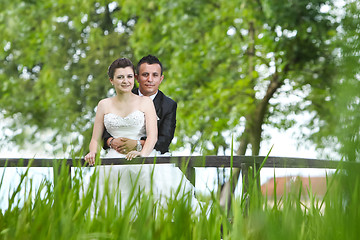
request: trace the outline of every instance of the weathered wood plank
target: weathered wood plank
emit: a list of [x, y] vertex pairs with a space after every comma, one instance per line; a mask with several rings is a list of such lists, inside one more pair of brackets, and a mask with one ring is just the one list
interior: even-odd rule
[[[172, 163], [180, 167], [185, 167], [186, 165], [189, 167], [230, 167], [233, 160], [233, 168], [240, 168], [244, 163], [251, 166], [255, 164], [261, 164], [265, 158], [264, 156], [233, 156], [233, 158], [230, 156], [178, 156], [169, 157], [171, 156], [161, 156], [156, 158], [152, 157], [138, 158], [128, 161], [123, 158], [103, 158], [101, 161], [101, 165], [114, 165], [137, 164], [151, 164], [155, 162], [158, 164], [165, 164]], [[360, 163], [344, 162], [329, 160], [282, 157], [273, 157], [269, 156], [263, 167], [278, 168], [320, 168], [335, 169], [339, 167], [359, 167]], [[25, 167], [31, 165], [31, 167], [51, 167], [56, 163], [66, 163], [69, 167], [78, 166], [85, 166], [84, 159], [58, 159], [58, 160], [43, 158], [32, 159], [28, 158], [21, 159], [17, 158], [0, 158], [0, 167], [8, 166], [9, 167], [18, 167], [22, 166]]]

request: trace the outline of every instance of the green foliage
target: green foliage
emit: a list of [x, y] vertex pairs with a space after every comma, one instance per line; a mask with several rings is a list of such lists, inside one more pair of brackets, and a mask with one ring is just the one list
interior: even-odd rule
[[[252, 174], [249, 175], [249, 186], [248, 191], [244, 197], [234, 197], [231, 215], [227, 215], [212, 192], [208, 202], [203, 203], [200, 211], [196, 212], [190, 207], [188, 195], [167, 199], [167, 206], [163, 206], [156, 202], [151, 194], [134, 194], [123, 209], [120, 204], [121, 200], [119, 191], [110, 188], [101, 195], [96, 193], [98, 189], [98, 173], [96, 169], [87, 181], [85, 176], [86, 168], [76, 167], [75, 174], [70, 182], [67, 167], [61, 167], [61, 161], [57, 160], [58, 164], [55, 169], [55, 182], [46, 178], [37, 186], [33, 186], [28, 174], [29, 169], [20, 176], [21, 181], [9, 197], [9, 205], [4, 209], [0, 209], [0, 239], [7, 239], [124, 239], [270, 239], [357, 239], [360, 233], [358, 226], [360, 215], [358, 204], [360, 200], [360, 179], [356, 169], [345, 169], [339, 170], [332, 176], [328, 177], [327, 192], [321, 200], [309, 190], [307, 200], [300, 198], [301, 183], [300, 190], [290, 191], [286, 193], [279, 199], [272, 200], [260, 195]], [[105, 183], [104, 187], [106, 190], [109, 185]], [[0, 189], [4, 186], [0, 182]]]
[[[166, 80], [162, 87], [169, 95], [179, 102], [178, 109], [177, 146], [183, 146], [186, 142], [195, 147], [204, 148], [206, 154], [217, 154], [219, 147], [229, 148], [229, 141], [224, 138], [223, 133], [228, 130], [233, 132], [238, 136], [241, 132], [245, 122], [241, 120], [243, 116], [249, 124], [271, 124], [267, 117], [275, 114], [286, 115], [290, 113], [289, 108], [281, 109], [266, 98], [266, 91], [274, 81], [280, 82], [279, 86], [286, 85], [290, 86], [289, 94], [307, 85], [311, 88], [303, 97], [315, 102], [323, 102], [332, 79], [328, 77], [333, 72], [331, 49], [328, 43], [333, 37], [337, 24], [330, 19], [334, 17], [319, 10], [326, 1], [256, 1], [194, 1], [181, 0], [183, 1], [158, 1], [147, 4], [124, 3], [124, 9], [129, 12], [129, 16], [138, 16], [136, 25], [129, 41], [135, 50], [135, 56], [139, 57], [149, 52], [159, 55], [167, 69], [165, 76]], [[257, 115], [256, 108], [265, 101], [265, 116], [260, 115], [253, 119], [247, 115]], [[312, 92], [312, 86], [316, 89], [320, 87], [326, 91], [321, 95]], [[300, 108], [295, 103], [291, 103], [294, 109]], [[214, 151], [209, 149], [209, 144], [213, 146]], [[279, 127], [287, 127], [286, 123]]]
[[353, 161], [359, 161], [360, 131], [360, 101], [359, 97], [360, 87], [360, 69], [359, 65], [360, 57], [360, 47], [358, 39], [359, 25], [360, 24], [359, 15], [360, 5], [355, 1], [349, 1], [347, 5], [343, 8], [344, 16], [341, 26], [341, 31], [336, 37], [335, 43], [337, 47], [335, 52], [342, 57], [336, 63], [337, 67], [336, 80], [330, 95], [321, 107], [324, 111], [318, 111], [321, 122], [319, 131], [313, 135], [313, 140], [323, 147], [327, 146], [331, 146], [339, 152], [346, 160]]
[[[3, 60], [0, 65], [0, 108], [5, 117], [12, 118], [18, 118], [18, 122], [14, 122], [13, 129], [22, 129], [22, 134], [17, 138], [20, 142], [26, 135], [24, 125], [37, 127], [37, 130], [52, 129], [54, 133], [54, 140], [61, 142], [61, 136], [67, 136], [71, 133], [75, 132], [86, 137], [84, 141], [88, 145], [94, 113], [94, 109], [98, 101], [107, 95], [111, 86], [108, 81], [107, 72], [108, 65], [115, 59], [120, 56], [132, 57], [127, 41], [131, 27], [119, 12], [119, 8], [113, 8], [109, 10], [108, 3], [103, 2], [74, 0], [70, 1], [10, 1], [2, 9], [0, 13], [0, 30], [2, 38], [0, 44], [2, 50], [0, 56]], [[78, 138], [73, 144], [79, 144]], [[19, 117], [17, 113], [21, 113]]]
[[347, 6], [346, 11], [346, 16], [344, 20], [344, 34], [340, 35], [339, 44], [342, 48], [342, 53], [343, 57], [340, 66], [341, 72], [342, 74], [341, 79], [338, 83], [335, 101], [336, 106], [332, 115], [336, 117], [337, 122], [336, 135], [340, 140], [341, 144], [341, 153], [345, 156], [347, 160], [354, 161], [360, 161], [360, 100], [359, 96], [360, 86], [360, 68], [359, 64], [360, 58], [360, 47], [358, 39], [359, 26], [360, 22], [359, 15], [360, 5], [355, 1]]
[[[36, 189], [32, 188], [31, 180], [28, 176], [28, 171], [21, 175], [21, 181], [9, 199], [7, 208], [0, 211], [0, 239], [79, 239], [83, 238], [130, 239], [209, 239], [220, 238], [220, 226], [225, 216], [221, 213], [219, 204], [211, 206], [207, 203], [200, 208], [197, 213], [191, 207], [191, 196], [187, 194], [180, 196], [174, 194], [165, 201], [166, 205], [161, 205], [160, 202], [154, 201], [154, 196], [133, 190], [133, 194], [123, 207], [121, 203], [121, 197], [119, 189], [111, 188], [106, 179], [103, 187], [98, 181], [98, 170], [94, 170], [89, 180], [84, 176], [87, 170], [78, 166], [71, 181], [68, 175], [68, 167], [61, 167], [61, 161], [59, 161], [54, 170], [56, 174], [54, 180], [44, 179]], [[215, 226], [209, 231], [207, 226]], [[213, 196], [211, 200], [216, 201]], [[99, 190], [101, 186], [103, 191]]]

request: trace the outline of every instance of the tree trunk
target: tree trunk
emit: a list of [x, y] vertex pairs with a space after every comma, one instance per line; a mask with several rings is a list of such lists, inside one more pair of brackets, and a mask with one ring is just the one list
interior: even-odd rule
[[[220, 196], [220, 205], [229, 211], [231, 202], [231, 195], [234, 191], [237, 185], [240, 173], [240, 168], [234, 168], [233, 170], [232, 179], [225, 183], [221, 191]], [[255, 33], [254, 22], [250, 20], [249, 25], [249, 32], [250, 40], [249, 47], [247, 52], [249, 65], [248, 68], [248, 74], [251, 78], [251, 84], [255, 87], [255, 79], [251, 76], [253, 76], [254, 66], [255, 44]], [[240, 145], [237, 151], [237, 155], [245, 155], [247, 147], [251, 138], [251, 133], [248, 118], [251, 114], [246, 117], [246, 122], [245, 129], [241, 137]], [[255, 94], [253, 94], [252, 98], [255, 99]]]
[[[237, 151], [237, 155], [245, 155], [248, 144], [251, 144], [252, 153], [253, 157], [259, 155], [262, 131], [262, 125], [263, 125], [268, 108], [269, 101], [273, 96], [276, 91], [281, 87], [283, 81], [279, 81], [279, 76], [277, 71], [272, 76], [265, 95], [260, 101], [256, 103], [255, 110], [246, 116], [245, 115], [246, 121], [245, 128], [240, 140], [240, 145]], [[238, 182], [239, 177], [240, 173], [240, 169], [236, 168], [233, 171], [232, 179], [225, 183], [221, 191], [220, 196], [220, 205], [229, 210], [231, 202], [231, 195], [234, 191]], [[249, 63], [249, 69], [248, 67], [249, 76], [253, 75], [254, 68], [255, 44], [255, 32], [254, 23], [250, 21], [249, 25], [249, 29], [250, 43], [248, 51]], [[286, 75], [289, 69], [289, 64], [287, 64], [282, 71], [283, 77]], [[260, 174], [257, 180], [258, 187], [260, 190]], [[254, 171], [261, 167], [257, 165]], [[254, 80], [256, 79], [252, 79], [253, 85], [255, 85]], [[255, 101], [255, 94], [253, 97]], [[233, 185], [231, 188], [231, 181]]]
[[[253, 114], [246, 115], [246, 122], [245, 129], [241, 137], [240, 145], [237, 152], [238, 155], [245, 155], [248, 144], [251, 144], [252, 151], [252, 155], [255, 156], [259, 155], [262, 131], [262, 127], [268, 107], [269, 101], [276, 91], [276, 90], [282, 86], [282, 82], [278, 81], [278, 76], [275, 72], [270, 83], [268, 86], [267, 91], [264, 97], [257, 105]], [[240, 173], [240, 169], [236, 168], [233, 171], [232, 179], [225, 183], [220, 194], [220, 205], [229, 210], [231, 203], [231, 195], [234, 191], [238, 183]], [[257, 184], [260, 191], [260, 175], [258, 175]], [[256, 171], [261, 166], [256, 166], [256, 169], [253, 170]], [[231, 188], [231, 181], [234, 184]]]
[[[220, 200], [219, 198], [220, 206], [221, 206], [225, 209], [230, 209], [231, 201], [231, 195], [234, 191], [237, 185], [240, 174], [240, 168], [233, 168], [232, 179], [233, 180], [229, 179], [223, 186], [220, 195]], [[249, 139], [246, 127], [240, 139], [240, 145], [237, 151], [237, 155], [245, 155], [247, 147], [249, 143]], [[231, 187], [231, 182], [233, 183]]]

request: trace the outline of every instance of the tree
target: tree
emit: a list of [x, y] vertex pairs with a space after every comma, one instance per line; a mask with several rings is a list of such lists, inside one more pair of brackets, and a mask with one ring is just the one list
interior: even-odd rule
[[339, 79], [337, 83], [336, 89], [338, 89], [335, 99], [335, 108], [333, 108], [332, 116], [335, 116], [337, 121], [335, 135], [341, 144], [340, 153], [349, 161], [360, 161], [360, 100], [359, 96], [360, 88], [360, 68], [359, 64], [360, 60], [359, 30], [360, 22], [359, 15], [360, 5], [357, 1], [351, 1], [347, 6], [343, 25], [344, 31], [339, 40], [342, 45], [342, 59], [339, 70], [341, 68]]
[[[163, 86], [170, 95], [179, 101], [179, 110], [178, 147], [189, 141], [194, 146], [203, 147], [206, 153], [217, 154], [220, 147], [230, 148], [228, 142], [224, 139], [223, 134], [225, 130], [236, 131], [236, 127], [241, 126], [245, 128], [241, 135], [241, 144], [238, 153], [244, 155], [247, 145], [251, 144], [252, 154], [257, 155], [259, 151], [263, 124], [271, 124], [269, 117], [282, 113], [286, 116], [291, 111], [303, 110], [311, 104], [300, 107], [296, 105], [284, 110], [280, 108], [280, 104], [275, 104], [270, 100], [278, 97], [279, 88], [284, 87], [281, 92], [291, 94], [295, 91], [303, 91], [303, 98], [320, 102], [327, 96], [327, 87], [331, 84], [332, 58], [329, 41], [334, 37], [337, 24], [331, 21], [331, 15], [320, 10], [327, 1], [215, 1], [183, 1], [159, 1], [140, 4], [128, 2], [124, 4], [124, 11], [138, 20], [129, 41], [135, 51], [135, 56], [139, 57], [149, 52], [156, 53], [165, 62], [167, 83]], [[210, 142], [213, 146], [213, 152], [207, 147]], [[281, 127], [289, 127], [286, 123]], [[302, 90], [309, 87], [308, 91]]]
[[328, 102], [327, 107], [330, 114], [319, 114], [319, 118], [325, 123], [320, 126], [319, 131], [312, 135], [312, 141], [318, 143], [318, 147], [331, 146], [346, 160], [351, 161], [359, 161], [360, 145], [360, 99], [359, 97], [360, 87], [359, 83], [360, 79], [360, 69], [359, 65], [360, 59], [360, 47], [358, 39], [359, 26], [360, 22], [359, 16], [360, 4], [356, 1], [351, 0], [346, 2], [343, 8], [341, 24], [334, 44], [336, 45], [336, 52], [338, 56], [337, 67], [334, 86], [331, 92], [331, 97]]
[[[127, 42], [133, 26], [133, 19], [124, 19], [120, 13], [120, 7], [109, 1], [85, 1], [77, 0], [63, 1], [47, 0], [45, 1], [13, 1], [1, 2], [0, 23], [1, 40], [0, 47], [5, 50], [0, 52], [0, 110], [5, 117], [14, 119], [11, 128], [16, 130], [15, 141], [20, 144], [29, 141], [49, 141], [46, 137], [38, 132], [51, 128], [53, 144], [58, 144], [65, 141], [65, 146], [69, 145], [69, 134], [74, 133], [73, 145], [83, 144], [87, 146], [90, 138], [95, 107], [100, 99], [111, 93], [107, 75], [107, 68], [113, 60], [121, 56], [132, 58], [132, 51]], [[30, 126], [33, 131], [27, 132], [24, 126]], [[83, 140], [79, 135], [86, 137]]]

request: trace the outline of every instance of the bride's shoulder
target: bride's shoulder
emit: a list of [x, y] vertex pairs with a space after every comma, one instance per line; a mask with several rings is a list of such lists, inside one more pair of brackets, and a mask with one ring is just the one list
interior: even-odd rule
[[141, 101], [139, 105], [142, 112], [143, 111], [145, 113], [151, 111], [152, 111], [152, 109], [155, 111], [153, 100], [149, 97], [145, 96], [142, 96], [141, 99]]
[[139, 98], [141, 102], [141, 104], [151, 104], [153, 102], [150, 97], [146, 96], [142, 96], [140, 97], [139, 95]]
[[151, 98], [147, 96], [141, 96], [135, 95], [142, 101], [146, 101], [151, 100]]
[[112, 100], [111, 98], [107, 98], [100, 100], [98, 104], [98, 107], [104, 107], [110, 104]]
[[134, 101], [140, 104], [141, 104], [149, 100], [152, 101], [150, 98], [150, 97], [145, 96], [141, 96], [134, 94], [133, 97], [134, 97]]
[[99, 103], [100, 104], [104, 104], [108, 103], [112, 101], [112, 97], [108, 98], [105, 98], [100, 100]]

